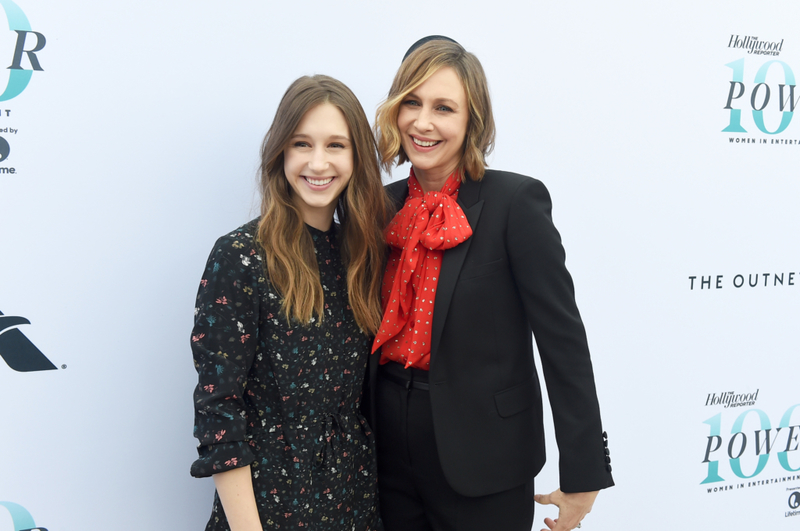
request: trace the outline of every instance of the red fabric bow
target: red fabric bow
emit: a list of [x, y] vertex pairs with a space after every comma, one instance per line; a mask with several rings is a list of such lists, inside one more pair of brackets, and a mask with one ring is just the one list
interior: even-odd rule
[[383, 320], [373, 344], [373, 352], [382, 347], [381, 364], [391, 361], [400, 362], [406, 367], [429, 369], [431, 328], [435, 297], [444, 250], [454, 247], [467, 240], [473, 233], [461, 208], [456, 201], [461, 182], [458, 171], [449, 176], [441, 191], [424, 193], [412, 169], [408, 182], [409, 194], [403, 207], [392, 220], [386, 230], [386, 241], [392, 248], [384, 277], [382, 298], [384, 310]]

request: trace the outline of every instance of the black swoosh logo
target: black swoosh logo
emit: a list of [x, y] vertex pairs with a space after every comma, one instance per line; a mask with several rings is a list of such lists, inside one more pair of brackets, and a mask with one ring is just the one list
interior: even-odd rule
[[0, 334], [2, 334], [10, 328], [24, 324], [30, 324], [30, 321], [23, 317], [13, 316], [7, 316], [0, 314]]
[[5, 316], [0, 311], [0, 355], [10, 368], [19, 372], [28, 372], [50, 370], [56, 370], [57, 368], [25, 335], [16, 328], [21, 325], [30, 323], [26, 318], [15, 316]]

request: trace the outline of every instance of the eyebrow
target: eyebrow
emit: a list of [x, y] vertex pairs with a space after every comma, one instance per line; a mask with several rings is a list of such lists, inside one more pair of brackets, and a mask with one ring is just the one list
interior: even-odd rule
[[[342, 135], [332, 135], [327, 139], [330, 140], [344, 140], [350, 142], [351, 142], [351, 140], [348, 136]], [[301, 133], [297, 133], [299, 134], [296, 134], [291, 137], [292, 139], [299, 138], [310, 138], [310, 135], [305, 134]]]

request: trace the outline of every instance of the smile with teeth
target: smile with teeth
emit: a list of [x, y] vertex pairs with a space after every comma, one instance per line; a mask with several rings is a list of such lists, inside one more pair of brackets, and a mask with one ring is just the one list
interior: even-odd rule
[[429, 147], [433, 146], [437, 144], [442, 141], [424, 141], [420, 140], [415, 137], [412, 136], [411, 138], [416, 145], [423, 147]]
[[322, 186], [326, 185], [331, 182], [335, 178], [331, 177], [328, 177], [316, 179], [304, 176], [303, 177], [306, 181], [312, 185], [317, 186]]

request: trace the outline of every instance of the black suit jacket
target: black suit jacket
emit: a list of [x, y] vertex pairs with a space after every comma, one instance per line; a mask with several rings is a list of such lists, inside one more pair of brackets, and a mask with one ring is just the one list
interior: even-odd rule
[[[432, 324], [430, 375], [430, 394], [437, 446], [445, 476], [456, 491], [467, 496], [481, 496], [513, 488], [534, 478], [545, 462], [541, 391], [534, 364], [531, 331], [536, 339], [553, 414], [560, 455], [560, 487], [565, 492], [594, 491], [613, 485], [584, 327], [575, 302], [573, 283], [565, 265], [565, 256], [560, 237], [551, 220], [551, 201], [545, 186], [538, 180], [512, 173], [488, 170], [482, 182], [468, 180], [460, 186], [458, 200], [473, 230], [472, 238], [444, 253]], [[386, 186], [399, 209], [408, 193], [407, 179]], [[379, 357], [379, 352], [369, 358], [369, 389], [375, 387]]]

